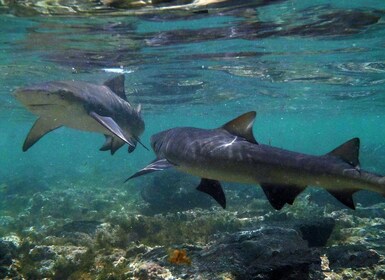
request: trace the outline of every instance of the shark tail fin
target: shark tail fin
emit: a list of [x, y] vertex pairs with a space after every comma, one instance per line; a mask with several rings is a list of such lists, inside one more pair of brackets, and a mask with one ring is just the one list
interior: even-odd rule
[[349, 140], [336, 148], [327, 154], [328, 155], [334, 156], [339, 158], [357, 168], [359, 168], [360, 163], [359, 162], [359, 157], [360, 139], [356, 137]]

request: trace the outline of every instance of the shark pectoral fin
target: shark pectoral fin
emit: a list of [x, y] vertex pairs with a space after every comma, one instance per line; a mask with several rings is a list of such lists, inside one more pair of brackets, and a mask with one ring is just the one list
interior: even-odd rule
[[264, 183], [260, 184], [263, 190], [271, 205], [277, 210], [279, 210], [287, 203], [291, 205], [294, 201], [295, 199], [306, 187], [294, 185], [273, 184], [267, 183]]
[[359, 138], [352, 138], [352, 139], [344, 143], [327, 154], [328, 155], [330, 155], [335, 156], [340, 158], [344, 161], [350, 164], [355, 167], [359, 167], [359, 152], [360, 142]]
[[62, 125], [56, 123], [52, 120], [42, 119], [44, 118], [40, 118], [36, 120], [36, 121], [29, 132], [24, 142], [22, 150], [25, 152], [41, 138], [46, 134], [53, 130], [54, 130], [60, 127]]
[[171, 163], [166, 159], [157, 159], [147, 166], [134, 174], [124, 181], [126, 182], [131, 179], [137, 177], [150, 173], [157, 171], [159, 171], [173, 167], [175, 167], [175, 165]]
[[196, 190], [198, 190], [207, 194], [214, 198], [225, 210], [226, 207], [226, 198], [220, 183], [219, 181], [215, 180], [208, 179], [202, 178], [200, 183]]
[[355, 207], [353, 199], [353, 194], [357, 191], [355, 190], [346, 190], [340, 191], [328, 190], [328, 192], [332, 195], [339, 201], [346, 206], [354, 210], [355, 210]]
[[134, 146], [136, 145], [133, 143], [125, 137], [121, 129], [117, 123], [110, 117], [101, 116], [94, 112], [90, 112], [90, 116], [92, 117], [108, 130], [112, 133], [118, 137], [123, 141], [129, 145]]
[[246, 113], [230, 121], [221, 127], [223, 129], [234, 135], [245, 138], [248, 141], [255, 144], [258, 144], [254, 137], [252, 130], [253, 124], [256, 116], [256, 112], [255, 111], [251, 111], [251, 112]]

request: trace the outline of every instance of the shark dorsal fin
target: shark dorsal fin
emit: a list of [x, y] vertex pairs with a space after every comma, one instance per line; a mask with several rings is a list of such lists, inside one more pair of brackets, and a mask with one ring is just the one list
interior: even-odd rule
[[252, 130], [253, 124], [256, 116], [256, 112], [255, 111], [251, 111], [244, 114], [230, 121], [221, 127], [223, 129], [234, 135], [239, 136], [244, 138], [249, 142], [257, 144], [257, 142], [254, 137]]
[[124, 84], [125, 78], [124, 74], [122, 74], [107, 80], [108, 81], [104, 82], [104, 85], [111, 89], [111, 90], [121, 98], [127, 101], [127, 97], [126, 99]]
[[360, 142], [359, 138], [354, 138], [339, 146], [327, 154], [330, 155], [335, 156], [341, 158], [341, 159], [355, 167], [359, 167], [359, 152]]

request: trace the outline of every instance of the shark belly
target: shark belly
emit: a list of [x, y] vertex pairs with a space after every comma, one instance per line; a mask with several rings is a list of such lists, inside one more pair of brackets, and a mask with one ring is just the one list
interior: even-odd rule
[[41, 118], [50, 119], [63, 126], [79, 130], [101, 133], [106, 134], [112, 134], [108, 130], [98, 123], [95, 119], [90, 116], [88, 112], [81, 103], [74, 103], [70, 104], [52, 106], [51, 110], [46, 110], [40, 113]]

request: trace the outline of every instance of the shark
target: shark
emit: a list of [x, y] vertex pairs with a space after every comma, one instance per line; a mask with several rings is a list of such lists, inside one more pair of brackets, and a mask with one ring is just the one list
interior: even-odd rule
[[101, 85], [80, 81], [53, 81], [34, 85], [17, 89], [13, 94], [29, 111], [38, 116], [38, 118], [30, 130], [21, 149], [25, 152], [30, 148], [46, 134], [62, 126], [80, 130], [100, 133], [104, 134], [106, 139], [100, 151], [110, 151], [112, 155], [121, 147], [125, 144], [128, 144], [128, 153], [132, 153], [135, 149], [138, 142], [147, 149], [141, 142], [139, 137], [143, 132], [145, 128], [144, 122], [141, 116], [141, 106], [139, 105], [135, 108], [128, 102], [125, 94], [124, 83], [125, 78], [124, 75], [118, 75], [108, 80]]
[[257, 143], [252, 130], [256, 114], [255, 110], [241, 115], [218, 128], [212, 129], [205, 129], [190, 127], [177, 127], [154, 134], [151, 138], [151, 145], [156, 155], [156, 159], [147, 166], [129, 177], [126, 181], [152, 172], [173, 168], [201, 178], [197, 189], [211, 196], [224, 208], [226, 207], [226, 197], [220, 182], [221, 181], [260, 185], [273, 208], [279, 210], [287, 204], [292, 205], [296, 197], [308, 186], [322, 187], [339, 201], [351, 209], [355, 209], [353, 194], [360, 190], [367, 190], [379, 193], [384, 196], [385, 192], [385, 177], [362, 170], [359, 161], [359, 150], [360, 142], [359, 138], [353, 138], [325, 154], [319, 155], [311, 155], [287, 150], [269, 145]]

